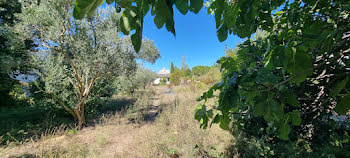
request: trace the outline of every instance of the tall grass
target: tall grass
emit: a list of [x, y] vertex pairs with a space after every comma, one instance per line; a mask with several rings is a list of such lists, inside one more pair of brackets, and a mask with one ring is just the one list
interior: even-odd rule
[[[79, 130], [72, 128], [63, 130], [60, 134], [50, 133], [40, 140], [14, 147], [0, 148], [0, 157], [16, 156], [31, 157], [114, 157], [220, 157], [231, 141], [231, 135], [215, 126], [209, 129], [204, 130], [199, 128], [199, 124], [194, 118], [194, 111], [197, 103], [194, 99], [199, 96], [201, 91], [194, 86], [180, 86], [174, 87], [172, 93], [165, 93], [170, 91], [166, 86], [158, 86], [145, 91], [138, 93], [134, 96], [135, 102], [124, 102], [130, 104], [120, 111], [101, 114], [92, 126]], [[111, 102], [106, 109], [114, 109], [112, 105], [121, 106], [115, 102]], [[114, 99], [118, 99], [120, 96]]]
[[154, 125], [144, 130], [143, 133], [138, 135], [138, 139], [139, 145], [134, 148], [135, 152], [139, 152], [143, 157], [219, 157], [224, 151], [231, 139], [231, 137], [229, 133], [220, 129], [215, 126], [206, 130], [200, 129], [198, 123], [194, 118], [194, 110], [197, 103], [195, 99], [200, 93], [195, 87], [183, 86], [179, 86], [174, 89], [175, 94], [172, 96], [167, 95], [160, 98], [160, 103], [163, 108], [162, 112], [157, 119]]

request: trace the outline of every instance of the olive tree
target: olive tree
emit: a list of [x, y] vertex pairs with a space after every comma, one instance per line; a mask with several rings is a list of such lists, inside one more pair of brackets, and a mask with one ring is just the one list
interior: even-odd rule
[[36, 42], [38, 46], [33, 56], [35, 60], [36, 67], [34, 70], [42, 82], [42, 86], [38, 85], [42, 91], [50, 95], [53, 101], [61, 106], [73, 116], [78, 122], [79, 127], [85, 123], [85, 110], [87, 102], [106, 94], [104, 89], [112, 79], [118, 76], [129, 75], [133, 73], [136, 69], [136, 58], [140, 57], [148, 61], [153, 61], [159, 57], [159, 51], [153, 46], [151, 41], [145, 41], [148, 49], [142, 50], [137, 54], [133, 50], [128, 37], [121, 38], [119, 34], [119, 16], [113, 9], [109, 8], [97, 11], [90, 19], [74, 20], [71, 13], [73, 0], [43, 0], [39, 3], [24, 3], [23, 13], [18, 16], [21, 20], [21, 24], [17, 26], [18, 30], [30, 37]]
[[123, 93], [129, 94], [133, 94], [134, 91], [138, 89], [147, 89], [145, 88], [149, 85], [156, 79], [157, 75], [156, 73], [140, 65], [138, 65], [138, 66], [135, 73], [134, 74], [129, 76], [130, 77], [124, 76], [120, 76], [114, 83], [118, 89], [118, 92]]

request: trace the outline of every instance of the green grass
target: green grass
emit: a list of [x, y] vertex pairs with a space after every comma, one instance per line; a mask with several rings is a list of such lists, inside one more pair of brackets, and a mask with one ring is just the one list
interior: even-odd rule
[[[55, 134], [56, 131], [63, 128], [63, 130], [70, 129], [67, 134], [72, 134], [73, 131], [74, 133], [75, 121], [72, 116], [63, 109], [51, 107], [49, 110], [42, 108], [39, 106], [33, 106], [26, 104], [21, 105], [0, 107], [0, 145], [20, 144], [24, 142], [28, 141], [32, 139], [39, 139], [44, 135]], [[135, 97], [121, 96], [114, 96], [111, 98], [109, 98], [107, 102], [101, 105], [97, 113], [86, 119], [88, 125], [93, 124], [94, 120], [98, 119], [102, 115], [114, 113], [118, 111], [122, 111], [130, 108], [129, 106], [133, 105], [135, 101]], [[139, 95], [137, 92], [135, 95]]]
[[51, 129], [56, 128], [63, 124], [67, 124], [67, 125], [71, 124], [73, 120], [70, 117], [70, 116], [59, 110], [55, 111], [49, 111], [31, 106], [26, 105], [22, 106], [9, 106], [0, 108], [0, 137], [1, 135], [0, 144], [5, 145], [11, 143], [20, 143], [28, 139], [33, 138], [39, 138], [42, 133], [46, 133], [51, 131]]

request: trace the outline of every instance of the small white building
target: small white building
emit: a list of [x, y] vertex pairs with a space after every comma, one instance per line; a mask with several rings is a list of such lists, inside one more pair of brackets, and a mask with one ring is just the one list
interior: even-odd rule
[[170, 71], [164, 68], [160, 70], [158, 74], [158, 76], [154, 81], [153, 83], [157, 85], [160, 84], [164, 79], [166, 84], [170, 84], [170, 79], [169, 81], [170, 77]]

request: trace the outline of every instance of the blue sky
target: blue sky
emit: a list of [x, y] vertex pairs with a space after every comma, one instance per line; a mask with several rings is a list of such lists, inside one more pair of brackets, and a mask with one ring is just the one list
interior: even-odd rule
[[174, 19], [175, 23], [176, 37], [171, 33], [166, 30], [165, 26], [158, 30], [153, 21], [154, 17], [149, 14], [145, 16], [144, 25], [143, 36], [152, 40], [161, 53], [161, 58], [157, 60], [154, 64], [145, 63], [144, 66], [152, 70], [157, 72], [164, 67], [168, 69], [170, 68], [170, 63], [173, 61], [176, 67], [181, 67], [182, 56], [186, 56], [186, 62], [190, 68], [199, 65], [204, 65], [209, 66], [215, 64], [218, 59], [224, 55], [225, 46], [232, 47], [243, 41], [238, 37], [230, 34], [225, 42], [219, 42], [216, 33], [215, 20], [213, 15], [208, 15], [206, 9], [204, 8], [197, 14], [190, 12], [183, 16], [175, 7], [174, 9]]

